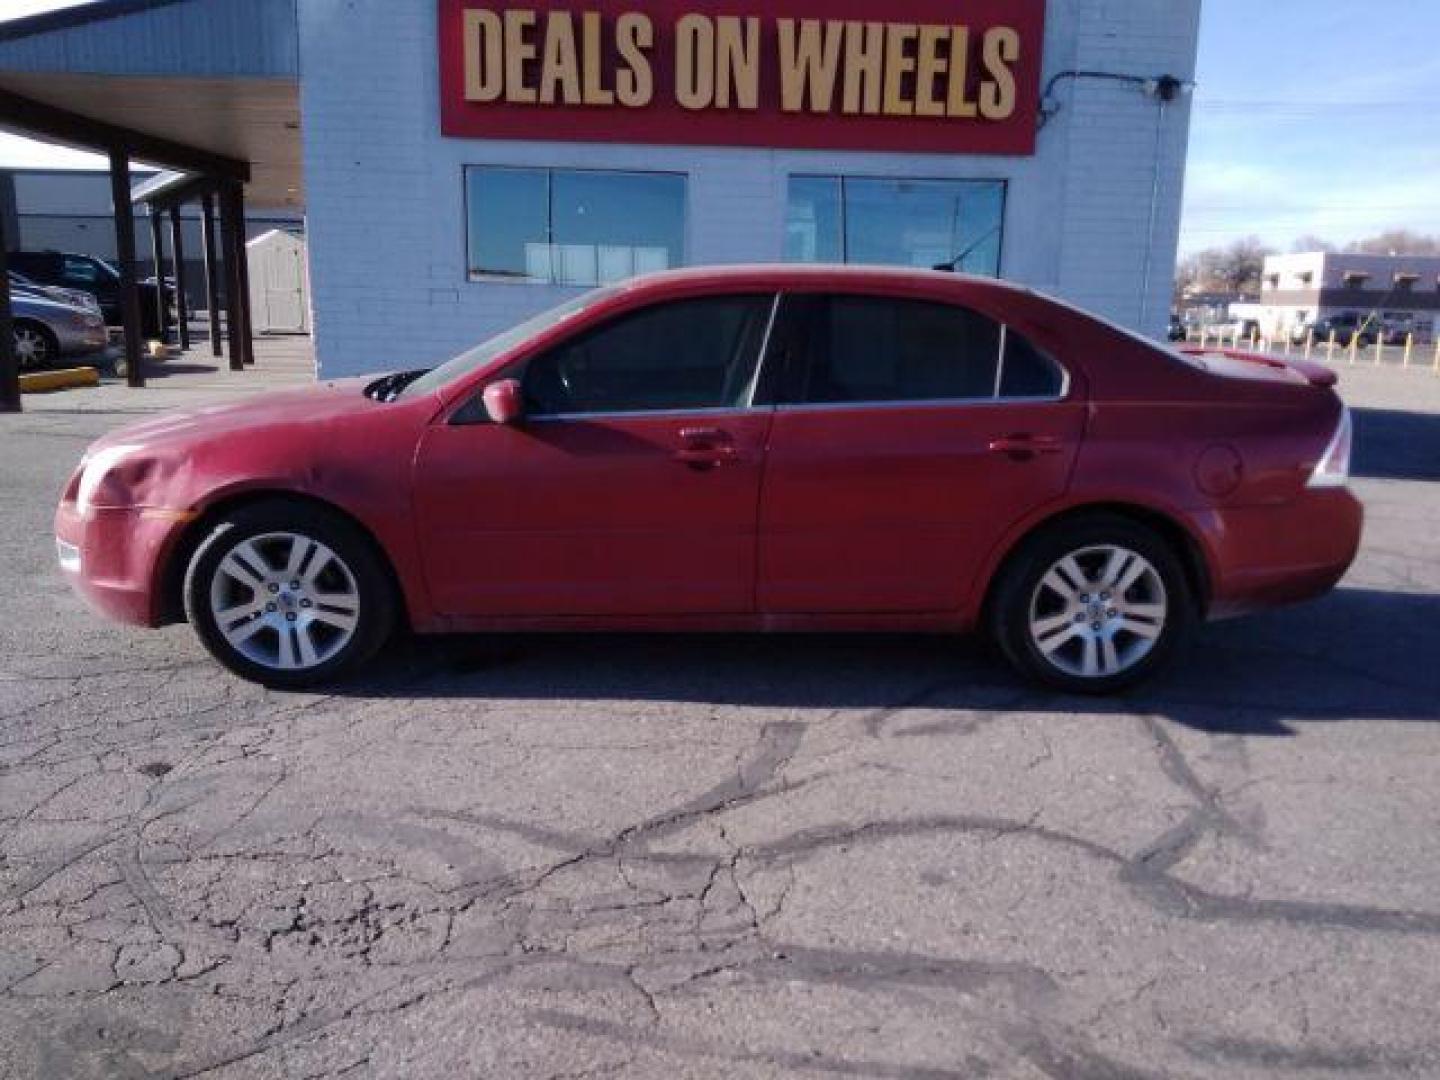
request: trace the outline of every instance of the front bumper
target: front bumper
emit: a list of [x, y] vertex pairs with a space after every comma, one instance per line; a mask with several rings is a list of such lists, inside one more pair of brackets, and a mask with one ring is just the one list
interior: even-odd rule
[[1332, 590], [1346, 574], [1358, 553], [1364, 518], [1363, 506], [1347, 488], [1308, 490], [1291, 503], [1274, 506], [1233, 508], [1215, 512], [1206, 529], [1212, 575], [1210, 617], [1221, 618], [1316, 598]]
[[61, 353], [65, 355], [81, 355], [90, 353], [106, 348], [109, 343], [109, 333], [103, 319], [97, 315], [93, 325], [77, 326], [67, 326], [55, 328]]
[[57, 511], [54, 530], [61, 570], [76, 592], [98, 613], [122, 623], [150, 627], [161, 625], [165, 611], [162, 568], [184, 525], [183, 516], [134, 508], [117, 509], [95, 508], [82, 517], [74, 504], [66, 502]]

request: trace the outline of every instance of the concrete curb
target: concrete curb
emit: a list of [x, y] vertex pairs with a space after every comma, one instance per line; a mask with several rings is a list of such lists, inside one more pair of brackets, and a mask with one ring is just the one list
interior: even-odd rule
[[45, 392], [64, 389], [98, 386], [100, 381], [97, 369], [93, 367], [79, 367], [67, 369], [20, 374], [19, 379], [21, 393]]

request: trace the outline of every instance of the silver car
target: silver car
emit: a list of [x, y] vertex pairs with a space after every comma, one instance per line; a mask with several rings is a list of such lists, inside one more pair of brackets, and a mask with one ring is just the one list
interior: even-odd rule
[[14, 350], [19, 368], [25, 370], [47, 366], [62, 356], [88, 354], [105, 348], [108, 344], [108, 332], [102, 315], [94, 310], [59, 302], [20, 286], [11, 290]]
[[100, 313], [101, 307], [95, 295], [84, 290], [55, 286], [40, 285], [27, 277], [12, 270], [8, 272], [12, 290], [35, 295]]

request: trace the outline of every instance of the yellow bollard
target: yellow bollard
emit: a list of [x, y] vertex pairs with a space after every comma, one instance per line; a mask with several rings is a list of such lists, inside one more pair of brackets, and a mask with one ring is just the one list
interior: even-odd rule
[[1335, 351], [1337, 343], [1337, 335], [1336, 331], [1332, 329], [1329, 334], [1328, 341], [1327, 362], [1333, 363]]
[[1376, 345], [1376, 366], [1384, 365], [1384, 355], [1385, 345], [1383, 334], [1377, 336]]
[[1352, 333], [1349, 349], [1349, 363], [1354, 366], [1358, 361], [1359, 333], [1357, 331]]
[[1406, 368], [1410, 367], [1415, 341], [1414, 333], [1410, 331], [1407, 335], [1404, 352], [1402, 366]]
[[1251, 351], [1255, 351], [1258, 348], [1260, 339], [1258, 329], [1253, 329], [1251, 336], [1250, 345]]
[[1306, 331], [1304, 355], [1305, 360], [1308, 361], [1311, 359], [1314, 343], [1314, 330], [1311, 328]]

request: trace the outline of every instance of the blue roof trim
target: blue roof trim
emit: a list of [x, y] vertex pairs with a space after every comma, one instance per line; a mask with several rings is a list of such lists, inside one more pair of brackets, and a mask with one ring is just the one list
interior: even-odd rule
[[70, 29], [113, 18], [189, 1], [185, 0], [95, 0], [91, 2], [11, 20], [0, 24], [0, 41], [12, 40], [49, 32]]
[[96, 0], [91, 4], [0, 25], [0, 73], [213, 78], [298, 78], [299, 50], [296, 0]]

